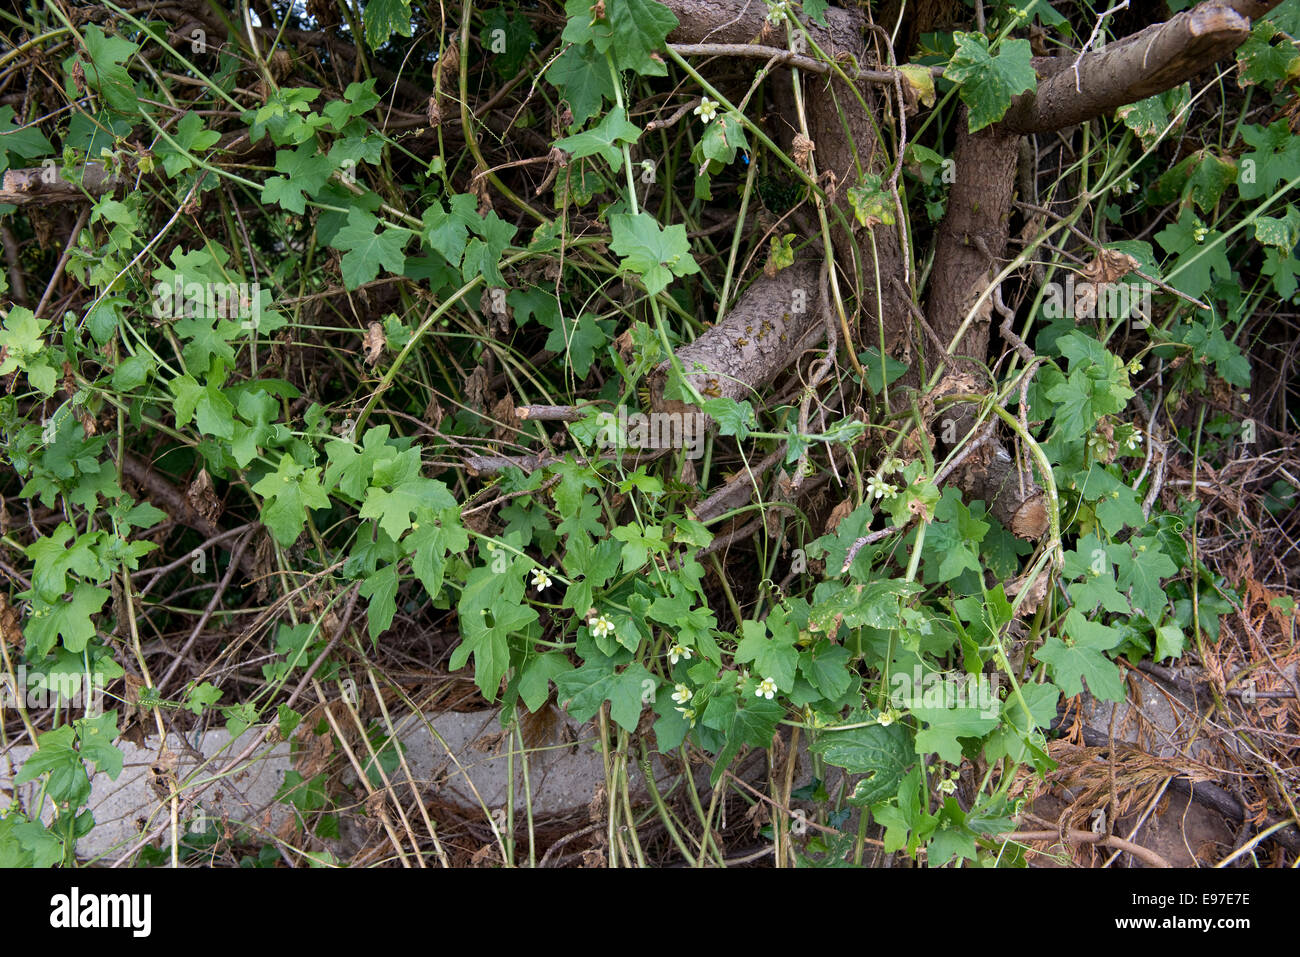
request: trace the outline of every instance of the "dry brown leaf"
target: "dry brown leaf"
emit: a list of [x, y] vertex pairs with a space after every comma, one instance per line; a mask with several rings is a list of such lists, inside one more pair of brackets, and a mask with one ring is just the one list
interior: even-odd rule
[[1008, 599], [1015, 599], [1022, 591], [1026, 591], [1025, 598], [1018, 611], [1019, 617], [1024, 617], [1034, 614], [1045, 597], [1048, 590], [1049, 576], [1046, 570], [1038, 574], [1031, 582], [1027, 581], [1028, 575], [1021, 576], [1005, 584], [1005, 593]]
[[424, 413], [424, 418], [435, 430], [439, 429], [446, 414], [439, 404], [436, 398], [431, 397], [428, 405]]
[[518, 432], [517, 419], [513, 397], [507, 394], [494, 405], [491, 411], [491, 417], [493, 421], [493, 438], [500, 440], [512, 439]]
[[614, 344], [619, 356], [626, 362], [630, 361], [633, 351], [633, 343], [631, 326], [615, 339]]
[[0, 642], [10, 646], [22, 648], [23, 642], [23, 636], [18, 611], [10, 604], [7, 593], [0, 592]]
[[1132, 256], [1117, 250], [1101, 249], [1093, 261], [1083, 268], [1082, 274], [1085, 279], [1094, 284], [1105, 284], [1114, 282], [1140, 267], [1140, 263]]
[[474, 868], [486, 867], [495, 865], [499, 858], [497, 852], [497, 846], [493, 843], [482, 845], [472, 856], [470, 862], [470, 866]]
[[852, 500], [847, 498], [833, 508], [825, 524], [823, 534], [828, 535], [833, 533], [844, 518], [852, 512], [853, 508]]
[[464, 385], [467, 404], [471, 409], [480, 410], [484, 408], [489, 380], [486, 369], [481, 365], [474, 368]]
[[438, 67], [442, 73], [444, 81], [458, 75], [460, 63], [460, 52], [457, 44], [453, 42], [447, 46], [439, 61]]
[[368, 329], [363, 343], [365, 351], [365, 364], [372, 367], [382, 356], [387, 347], [387, 342], [382, 323], [373, 321], [368, 324]]
[[207, 470], [203, 467], [186, 490], [186, 500], [194, 510], [210, 523], [215, 524], [222, 511], [221, 505], [215, 494], [213, 482], [211, 477]]
[[810, 158], [816, 147], [814, 142], [801, 134], [795, 134], [792, 144], [792, 155], [797, 165], [806, 172], [810, 172]]

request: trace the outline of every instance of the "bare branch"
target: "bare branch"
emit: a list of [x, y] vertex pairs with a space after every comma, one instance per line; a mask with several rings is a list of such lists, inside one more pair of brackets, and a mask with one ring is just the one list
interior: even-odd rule
[[1046, 58], [1035, 61], [1040, 78], [1037, 91], [1017, 97], [998, 127], [1001, 132], [1028, 134], [1054, 131], [1101, 116], [1118, 107], [1133, 103], [1178, 86], [1233, 51], [1251, 35], [1250, 19], [1233, 7], [1263, 8], [1272, 4], [1210, 0], [1198, 6], [1080, 58]]

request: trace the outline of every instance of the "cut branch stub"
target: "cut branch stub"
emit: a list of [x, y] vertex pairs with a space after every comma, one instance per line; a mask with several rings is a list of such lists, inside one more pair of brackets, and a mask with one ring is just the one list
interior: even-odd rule
[[1250, 18], [1233, 6], [1252, 9], [1272, 7], [1272, 3], [1232, 3], [1211, 0], [1078, 59], [1077, 70], [1072, 56], [1034, 61], [1040, 77], [1037, 91], [1017, 97], [999, 125], [1001, 131], [1026, 134], [1053, 131], [1092, 119], [1177, 86], [1236, 49], [1251, 35]]
[[[826, 335], [817, 282], [818, 267], [811, 263], [795, 263], [772, 278], [762, 277], [755, 281], [738, 300], [723, 322], [705, 331], [698, 339], [676, 351], [686, 378], [705, 399], [723, 397], [739, 400], [752, 400], [756, 390], [772, 381], [779, 373], [793, 363], [802, 350], [816, 345]], [[693, 406], [664, 396], [669, 365], [666, 361], [650, 374], [651, 401], [656, 411], [686, 412]]]
[[100, 165], [92, 163], [81, 167], [82, 181], [80, 185], [65, 180], [59, 175], [61, 171], [52, 164], [40, 167], [12, 169], [5, 172], [0, 190], [0, 203], [18, 205], [58, 203], [85, 199], [87, 194], [97, 196], [109, 192], [122, 182], [121, 178], [108, 172]]

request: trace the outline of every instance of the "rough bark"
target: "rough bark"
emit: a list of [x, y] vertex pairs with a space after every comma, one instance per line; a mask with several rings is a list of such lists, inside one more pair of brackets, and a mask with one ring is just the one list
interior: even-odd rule
[[[679, 25], [668, 37], [670, 43], [754, 43], [764, 31], [768, 9], [763, 0], [732, 0], [726, 3], [715, 0], [663, 0], [678, 19]], [[846, 52], [861, 57], [862, 43], [861, 32], [864, 20], [860, 11], [831, 7], [825, 11], [828, 27], [823, 28], [814, 23], [808, 23], [810, 35], [828, 53]]]
[[1032, 476], [1020, 470], [1011, 455], [1000, 445], [992, 444], [986, 461], [964, 470], [959, 482], [970, 495], [986, 502], [992, 514], [1016, 536], [1029, 540], [1040, 540], [1049, 527], [1046, 499], [1042, 489], [1034, 482]]
[[[1008, 239], [1008, 227], [1019, 149], [1020, 136], [993, 130], [969, 133], [964, 115], [960, 118], [954, 160], [957, 179], [949, 194], [947, 210], [936, 237], [935, 263], [926, 312], [932, 327], [945, 345], [951, 342], [968, 313], [999, 269]], [[960, 369], [978, 377], [987, 352], [992, 304], [990, 296], [980, 305], [978, 314], [955, 349], [954, 361]], [[930, 367], [950, 357], [934, 354]], [[972, 356], [969, 362], [955, 358], [962, 355]]]
[[[751, 285], [720, 324], [713, 327], [690, 344], [676, 351], [688, 381], [706, 398], [722, 397], [754, 401], [754, 391], [771, 382], [805, 349], [815, 345], [823, 338], [825, 329], [818, 288], [818, 267], [810, 263], [797, 263], [771, 278], [764, 278]], [[652, 404], [657, 410], [685, 412], [690, 406], [664, 396], [668, 368], [666, 363], [653, 372], [650, 379]]]
[[12, 169], [5, 172], [0, 187], [0, 203], [16, 205], [47, 204], [85, 199], [87, 193], [93, 197], [109, 192], [122, 182], [121, 178], [114, 176], [98, 164], [88, 164], [81, 168], [84, 177], [81, 185], [68, 182], [56, 173], [50, 182], [52, 167], [43, 167]]

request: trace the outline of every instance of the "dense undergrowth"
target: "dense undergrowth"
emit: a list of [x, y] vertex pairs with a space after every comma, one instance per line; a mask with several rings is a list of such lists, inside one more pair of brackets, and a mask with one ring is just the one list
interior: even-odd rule
[[[1140, 662], [1203, 667], [1221, 717], [1261, 690], [1275, 736], [1258, 736], [1239, 797], [1263, 823], [1294, 816], [1296, 711], [1282, 666], [1227, 652], [1239, 617], [1263, 600], [1273, 653], [1293, 662], [1296, 358], [1299, 8], [1283, 3], [1216, 71], [1087, 124], [1031, 140], [1022, 166], [991, 356], [963, 388], [928, 392], [907, 376], [911, 348], [892, 349], [865, 319], [861, 275], [838, 277], [832, 351], [815, 341], [774, 384], [739, 401], [700, 393], [670, 356], [725, 316], [755, 278], [828, 260], [823, 238], [849, 214], [874, 230], [894, 228], [901, 208], [913, 300], [924, 303], [957, 124], [988, 125], [1034, 80], [1030, 48], [1061, 56], [1136, 29], [1084, 5], [985, 3], [920, 36], [877, 119], [894, 177], [865, 167], [824, 229], [807, 228], [827, 191], [778, 106], [790, 98], [791, 75], [746, 58], [683, 56], [664, 42], [678, 20], [654, 0], [431, 4], [401, 0], [255, 5], [49, 3], [0, 14], [0, 169], [27, 169], [66, 198], [0, 206], [3, 483], [0, 644], [11, 686], [63, 681], [106, 690], [104, 711], [21, 697], [3, 712], [4, 746], [36, 743], [0, 824], [0, 864], [73, 864], [76, 842], [94, 828], [90, 779], [123, 770], [119, 741], [220, 726], [357, 758], [303, 763], [282, 788], [287, 830], [203, 820], [200, 785], [238, 769], [237, 750], [180, 777], [159, 757], [157, 814], [109, 859], [297, 865], [388, 862], [720, 864], [755, 846], [781, 865], [863, 863], [894, 852], [930, 863], [1021, 865], [1032, 855], [1012, 836], [1040, 778], [1056, 768], [1049, 744], [1080, 694], [1120, 703]], [[557, 707], [593, 727], [608, 786], [577, 825], [535, 820], [529, 807], [457, 812], [422, 785], [406, 791], [394, 715], [498, 704], [514, 776], [558, 732]], [[1043, 488], [1050, 522], [1042, 539], [1026, 542], [946, 478], [981, 461], [993, 433]], [[828, 5], [769, 3], [770, 43], [822, 57], [805, 29]], [[650, 376], [667, 362], [668, 398], [694, 403], [711, 418], [651, 419]], [[351, 862], [330, 843], [347, 813], [387, 825]], [[663, 448], [618, 448], [625, 422], [676, 428]], [[654, 762], [701, 772], [634, 787], [631, 770]], [[977, 429], [956, 435], [946, 411], [974, 403]], [[813, 781], [798, 788], [789, 761], [807, 744]], [[790, 304], [827, 303], [824, 275]], [[702, 518], [699, 504], [726, 486], [739, 493]]]

